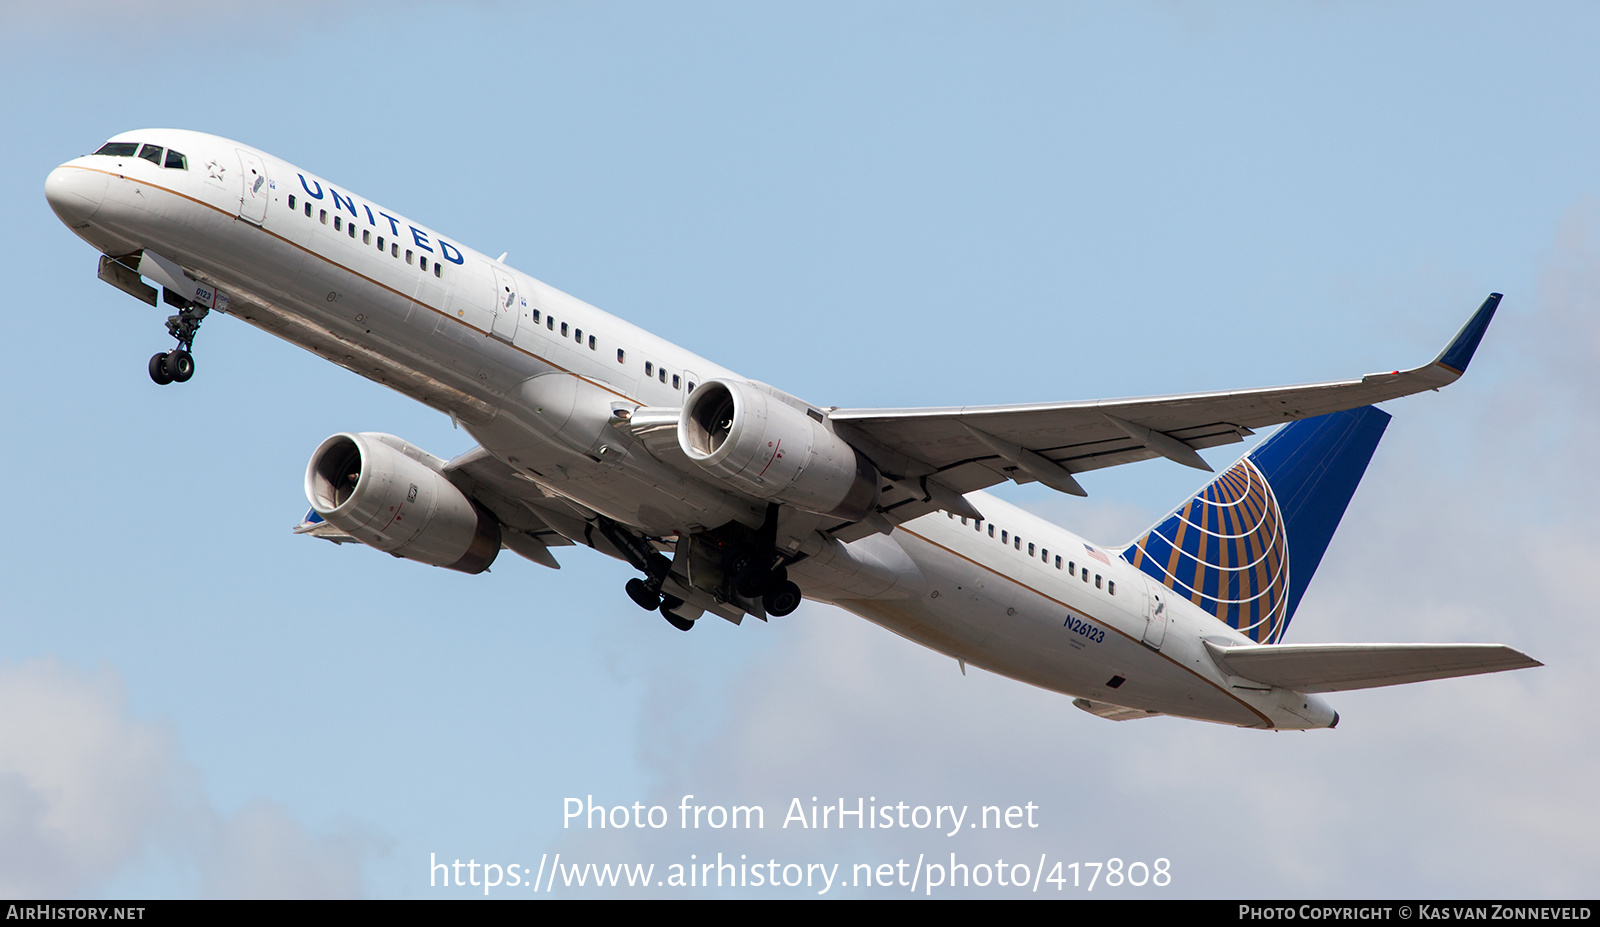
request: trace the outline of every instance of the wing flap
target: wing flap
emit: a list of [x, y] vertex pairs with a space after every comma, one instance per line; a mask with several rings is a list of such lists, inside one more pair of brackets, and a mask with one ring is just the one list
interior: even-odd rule
[[1503, 644], [1443, 644], [1421, 643], [1318, 644], [1222, 646], [1206, 640], [1206, 647], [1219, 667], [1231, 675], [1262, 683], [1307, 693], [1319, 693], [1377, 687], [1543, 666], [1541, 662]]
[[1073, 700], [1074, 706], [1091, 714], [1113, 721], [1123, 721], [1160, 716], [1159, 712], [1137, 709], [1127, 708], [1123, 706], [1089, 700], [1085, 698], [1080, 697]]

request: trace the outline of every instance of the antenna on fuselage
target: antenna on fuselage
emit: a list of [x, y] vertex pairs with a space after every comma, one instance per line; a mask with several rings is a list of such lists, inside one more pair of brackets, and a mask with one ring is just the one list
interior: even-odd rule
[[504, 264], [509, 252], [503, 252], [496, 260], [497, 263]]

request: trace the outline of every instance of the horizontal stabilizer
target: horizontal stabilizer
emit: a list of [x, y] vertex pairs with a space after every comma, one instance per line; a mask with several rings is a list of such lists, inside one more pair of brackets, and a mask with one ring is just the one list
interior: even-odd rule
[[1397, 644], [1391, 643], [1343, 644], [1251, 645], [1224, 647], [1207, 640], [1206, 647], [1220, 668], [1232, 675], [1274, 686], [1315, 693], [1360, 689], [1542, 666], [1540, 662], [1502, 644]]

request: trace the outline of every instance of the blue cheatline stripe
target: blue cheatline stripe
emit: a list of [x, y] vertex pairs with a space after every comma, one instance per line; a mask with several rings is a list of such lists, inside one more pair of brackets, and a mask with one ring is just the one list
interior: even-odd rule
[[1284, 427], [1122, 552], [1123, 559], [1258, 642], [1274, 643], [1281, 639], [1390, 419], [1387, 414], [1371, 406], [1292, 423]]

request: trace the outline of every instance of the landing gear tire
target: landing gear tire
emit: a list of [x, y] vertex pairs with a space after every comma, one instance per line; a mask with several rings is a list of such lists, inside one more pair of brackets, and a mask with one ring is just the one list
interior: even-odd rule
[[625, 585], [625, 590], [630, 599], [643, 609], [649, 611], [658, 609], [662, 604], [662, 598], [660, 594], [651, 590], [645, 582], [637, 577], [629, 580]]
[[166, 385], [173, 382], [173, 376], [168, 365], [169, 354], [165, 353], [157, 353], [151, 357], [148, 366], [148, 371], [151, 378], [157, 385]]
[[786, 579], [773, 585], [763, 597], [763, 607], [769, 616], [784, 617], [796, 610], [803, 598], [801, 591], [796, 584]]
[[181, 348], [174, 350], [167, 355], [166, 362], [166, 369], [172, 381], [180, 383], [186, 382], [193, 376], [195, 369], [195, 364], [191, 354]]
[[683, 605], [684, 601], [671, 595], [662, 596], [662, 602], [659, 611], [668, 623], [678, 630], [687, 632], [693, 629], [695, 622], [675, 615], [672, 610]]
[[787, 571], [785, 567], [780, 566], [771, 572], [759, 572], [748, 568], [735, 580], [735, 590], [739, 595], [749, 599], [761, 599], [768, 591], [778, 587], [787, 581]]

